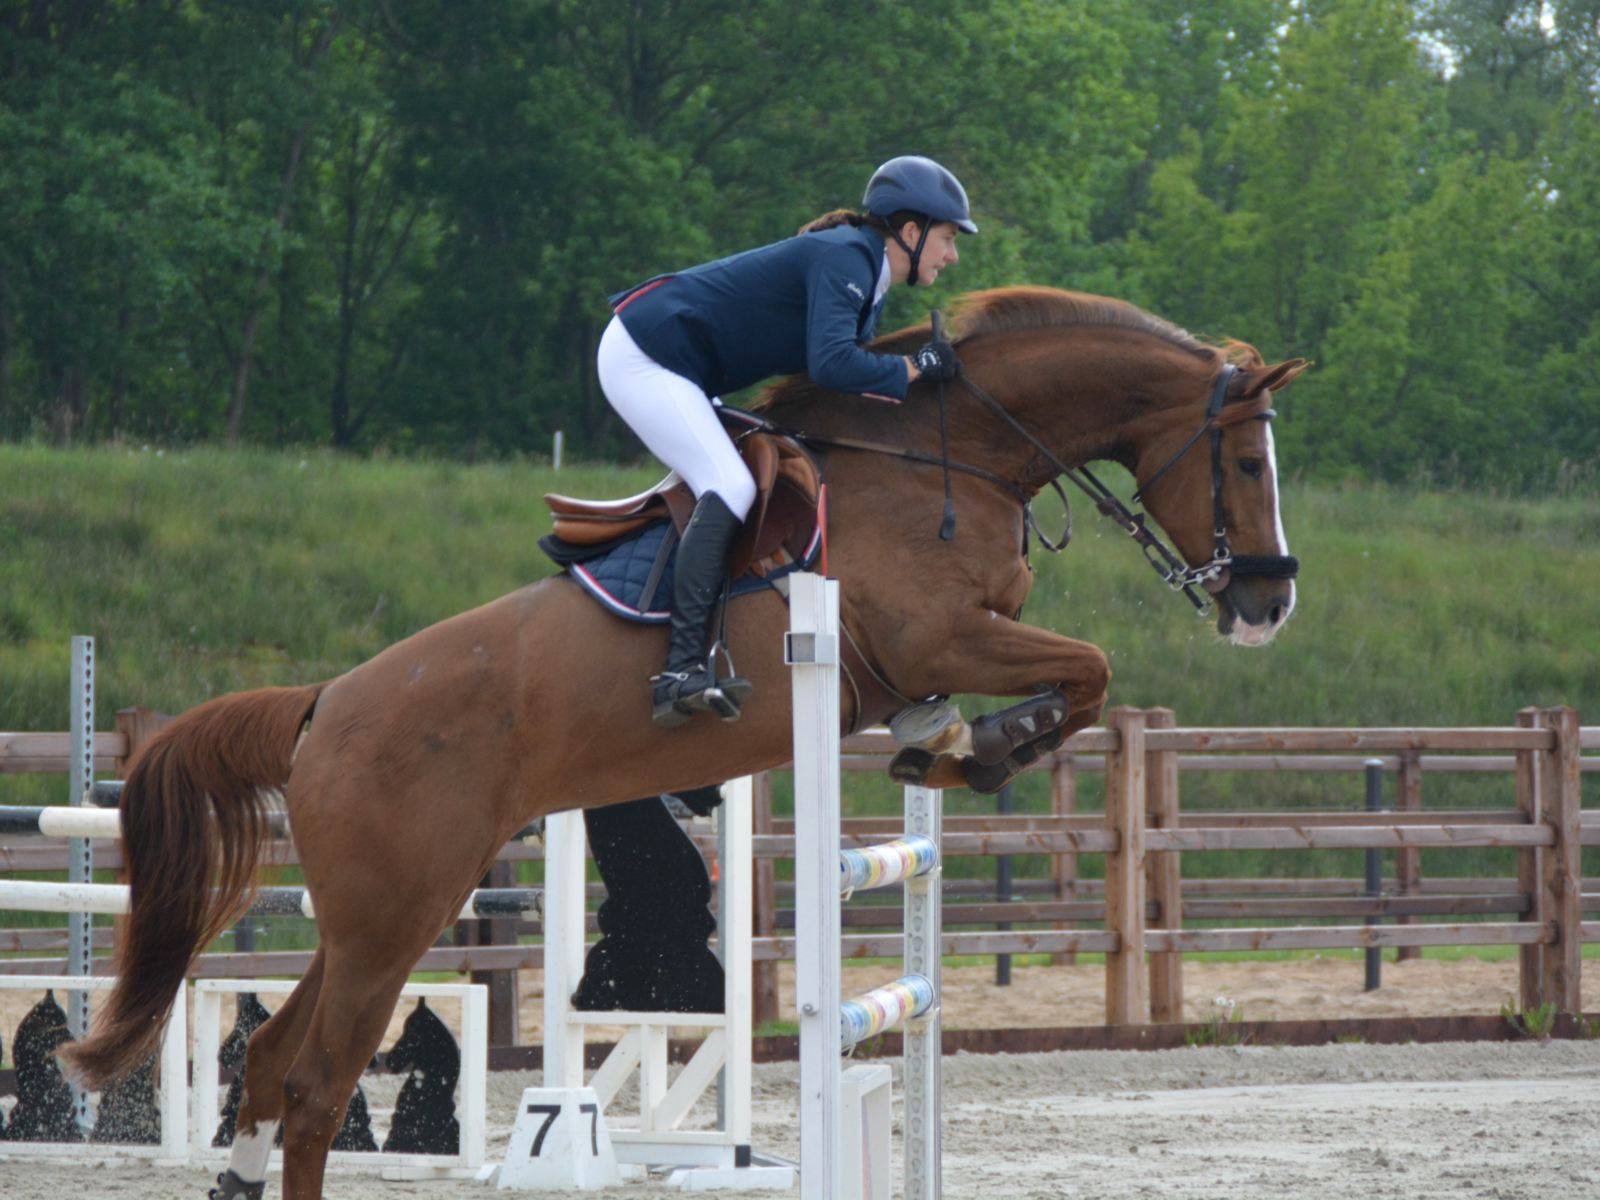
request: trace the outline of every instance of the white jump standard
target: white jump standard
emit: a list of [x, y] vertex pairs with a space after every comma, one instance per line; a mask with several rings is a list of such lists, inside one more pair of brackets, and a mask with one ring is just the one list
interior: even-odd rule
[[[753, 814], [752, 781], [747, 776], [724, 784], [725, 802], [717, 809], [722, 848], [717, 940], [725, 984], [723, 1013], [579, 1011], [570, 1002], [585, 969], [585, 825], [581, 811], [552, 814], [545, 823], [545, 1017], [544, 1080], [546, 1088], [572, 1092], [588, 1084], [604, 1114], [616, 1160], [627, 1170], [668, 1169], [672, 1185], [687, 1190], [792, 1188], [794, 1169], [753, 1150], [751, 1144], [752, 1064]], [[622, 1026], [627, 1030], [601, 1066], [585, 1079], [583, 1054], [586, 1029], [593, 1026]], [[706, 1036], [688, 1064], [669, 1080], [669, 1033], [675, 1027], [705, 1029]], [[637, 1075], [640, 1109], [633, 1124], [610, 1107], [622, 1087]], [[689, 1117], [698, 1101], [714, 1092], [720, 1113], [713, 1129], [693, 1128]]]
[[[801, 1200], [886, 1200], [889, 1193], [888, 1069], [881, 1067], [840, 1068], [841, 1051], [898, 1023], [905, 1022], [905, 1195], [908, 1200], [936, 1200], [941, 1195], [939, 982], [941, 937], [939, 841], [941, 795], [933, 789], [906, 787], [906, 837], [873, 847], [840, 851], [838, 620], [838, 583], [798, 572], [789, 586], [791, 625], [784, 656], [793, 669], [797, 1008], [800, 1030]], [[841, 894], [897, 882], [905, 884], [905, 976], [848, 1003], [840, 998]]]

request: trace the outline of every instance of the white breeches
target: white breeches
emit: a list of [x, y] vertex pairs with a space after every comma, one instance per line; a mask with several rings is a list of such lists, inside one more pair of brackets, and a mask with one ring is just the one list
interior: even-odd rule
[[745, 517], [755, 501], [755, 484], [713, 408], [710, 398], [692, 381], [665, 368], [640, 349], [620, 320], [614, 317], [603, 333], [598, 348], [598, 379], [612, 407], [656, 457], [683, 478], [697, 498], [714, 491], [738, 518]]

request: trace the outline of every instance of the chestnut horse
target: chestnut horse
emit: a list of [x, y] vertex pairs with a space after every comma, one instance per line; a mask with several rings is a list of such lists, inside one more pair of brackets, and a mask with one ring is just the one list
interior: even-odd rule
[[[120, 816], [133, 905], [120, 950], [119, 981], [91, 1037], [65, 1051], [71, 1069], [90, 1087], [122, 1075], [152, 1054], [174, 995], [199, 951], [232, 922], [249, 898], [270, 788], [282, 790], [320, 933], [320, 948], [296, 991], [250, 1041], [231, 1175], [219, 1195], [258, 1195], [274, 1133], [284, 1125], [284, 1194], [294, 1200], [320, 1196], [327, 1152], [359, 1076], [379, 1045], [404, 982], [514, 832], [543, 814], [692, 788], [779, 766], [791, 758], [790, 682], [781, 657], [786, 604], [770, 589], [732, 602], [729, 640], [755, 690], [736, 725], [705, 718], [667, 732], [651, 724], [647, 679], [663, 659], [663, 629], [619, 622], [559, 575], [432, 626], [327, 683], [233, 694], [190, 710], [153, 739], [127, 775]], [[1285, 556], [1271, 434], [1265, 419], [1225, 423], [1215, 504], [1211, 453], [1185, 453], [1214, 399], [1264, 415], [1271, 393], [1305, 368], [1300, 360], [1269, 366], [1243, 342], [1214, 347], [1126, 303], [1037, 287], [976, 293], [957, 306], [953, 329], [967, 375], [1036, 440], [1030, 445], [965, 387], [948, 387], [948, 457], [1000, 477], [953, 472], [954, 537], [938, 536], [945, 483], [937, 466], [845, 448], [827, 452], [829, 571], [842, 582], [842, 620], [865, 660], [904, 700], [964, 693], [1028, 697], [1043, 684], [1058, 689], [1070, 710], [1057, 735], [1090, 725], [1101, 711], [1110, 677], [1105, 654], [1093, 645], [1015, 621], [1032, 582], [1018, 494], [1033, 495], [1065, 465], [1110, 459], [1146, 482], [1167, 465], [1146, 506], [1190, 565], [1212, 559], [1215, 511], [1238, 556]], [[895, 444], [938, 458], [941, 436], [937, 390], [920, 383], [900, 406], [831, 393], [795, 378], [773, 387], [756, 407], [775, 423], [813, 435]], [[1291, 580], [1254, 575], [1212, 580], [1219, 632], [1244, 645], [1262, 644], [1287, 620], [1295, 594]], [[849, 727], [888, 718], [901, 704], [877, 702], [872, 711], [841, 713]], [[931, 768], [935, 785], [961, 783], [960, 762], [945, 754]], [[882, 338], [878, 347], [898, 352], [927, 338], [927, 326]]]

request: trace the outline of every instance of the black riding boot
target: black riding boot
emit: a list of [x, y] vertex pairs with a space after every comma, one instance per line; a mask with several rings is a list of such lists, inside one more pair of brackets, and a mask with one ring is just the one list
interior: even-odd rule
[[674, 592], [668, 656], [665, 670], [651, 678], [654, 723], [664, 727], [680, 726], [698, 711], [714, 711], [725, 720], [736, 720], [751, 686], [743, 679], [718, 680], [708, 656], [707, 631], [726, 579], [728, 550], [742, 523], [715, 492], [708, 492], [699, 499], [682, 537], [674, 568]]

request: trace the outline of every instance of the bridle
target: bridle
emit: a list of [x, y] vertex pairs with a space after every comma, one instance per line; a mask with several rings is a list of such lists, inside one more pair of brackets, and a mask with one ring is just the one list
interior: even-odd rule
[[[1041, 530], [1032, 508], [1032, 495], [992, 471], [950, 459], [945, 381], [938, 381], [941, 453], [935, 456], [904, 448], [846, 438], [826, 437], [777, 428], [763, 418], [737, 410], [722, 410], [723, 414], [789, 436], [806, 445], [861, 450], [942, 467], [944, 474], [945, 503], [939, 537], [951, 541], [956, 526], [949, 472], [957, 471], [984, 479], [1008, 491], [1023, 507], [1025, 525], [1049, 552], [1060, 552], [1071, 539], [1070, 503], [1059, 482], [1063, 476], [1090, 497], [1098, 511], [1116, 523], [1138, 543], [1151, 566], [1172, 589], [1182, 593], [1203, 617], [1209, 602], [1195, 588], [1213, 595], [1222, 591], [1233, 578], [1247, 576], [1292, 580], [1298, 574], [1298, 560], [1292, 555], [1234, 555], [1228, 543], [1222, 493], [1223, 478], [1221, 441], [1223, 430], [1247, 420], [1271, 420], [1274, 416], [1267, 393], [1255, 401], [1226, 405], [1227, 391], [1239, 368], [1225, 363], [1212, 390], [1201, 427], [1133, 494], [1135, 504], [1206, 435], [1210, 434], [1214, 540], [1211, 560], [1193, 568], [1147, 524], [1147, 513], [1132, 511], [1087, 468], [1068, 466], [963, 370], [955, 379], [1055, 469], [1046, 485], [1054, 489], [1067, 511], [1065, 530], [1054, 541]], [[942, 340], [942, 316], [936, 311], [931, 322], [933, 339]]]
[[[1239, 368], [1225, 363], [1215, 384], [1200, 428], [1134, 493], [1133, 501], [1139, 504], [1150, 489], [1206, 435], [1210, 434], [1214, 540], [1212, 559], [1194, 568], [1148, 526], [1146, 512], [1133, 512], [1087, 468], [1067, 466], [988, 393], [963, 372], [956, 378], [970, 394], [982, 402], [1054, 468], [1057, 476], [1048, 481], [1067, 504], [1057, 478], [1064, 477], [1090, 497], [1099, 512], [1111, 519], [1139, 544], [1148, 562], [1168, 585], [1185, 596], [1203, 616], [1208, 602], [1195, 590], [1197, 586], [1214, 595], [1226, 587], [1231, 578], [1249, 575], [1290, 580], [1298, 574], [1298, 559], [1289, 555], [1234, 555], [1228, 543], [1222, 493], [1223, 478], [1221, 440], [1224, 429], [1251, 419], [1270, 420], [1275, 415], [1266, 394], [1256, 401], [1226, 406], [1227, 390]], [[1070, 509], [1062, 538], [1052, 542], [1038, 527], [1029, 502], [1024, 516], [1045, 549], [1057, 553], [1069, 543], [1071, 532]], [[941, 425], [944, 421], [944, 384], [940, 382]], [[953, 526], [953, 515], [947, 511], [946, 522]]]

